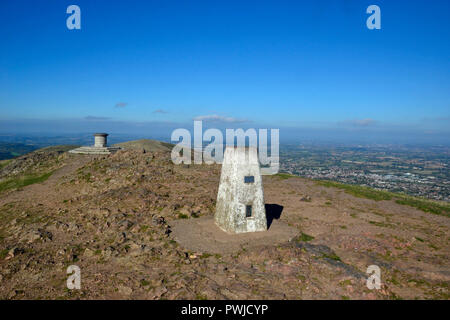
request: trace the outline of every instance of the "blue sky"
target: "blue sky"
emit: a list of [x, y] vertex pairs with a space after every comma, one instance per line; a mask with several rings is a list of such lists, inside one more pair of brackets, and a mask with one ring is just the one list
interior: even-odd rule
[[[309, 1], [161, 1], [84, 1], [42, 0], [38, 1], [4, 0], [0, 3], [0, 117], [1, 131], [15, 130], [50, 130], [49, 123], [71, 123], [70, 130], [89, 130], [116, 122], [115, 130], [126, 132], [128, 127], [143, 123], [174, 126], [191, 123], [193, 118], [201, 118], [214, 124], [282, 128], [338, 130], [361, 130], [365, 132], [412, 132], [450, 137], [450, 1], [367, 1], [349, 0]], [[366, 25], [366, 7], [376, 3], [381, 9], [381, 30], [367, 30]], [[81, 9], [81, 30], [68, 30], [66, 26], [66, 7], [76, 3]], [[119, 122], [124, 129], [116, 128]]]

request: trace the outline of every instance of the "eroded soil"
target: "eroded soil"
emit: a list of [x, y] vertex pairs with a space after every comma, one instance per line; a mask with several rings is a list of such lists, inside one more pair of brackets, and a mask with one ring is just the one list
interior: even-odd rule
[[[110, 156], [92, 156], [56, 154], [32, 166], [55, 170], [47, 181], [17, 190], [3, 191], [0, 196], [0, 299], [284, 299], [448, 299], [450, 275], [449, 248], [449, 218], [424, 212], [389, 201], [377, 201], [354, 197], [338, 189], [319, 186], [313, 181], [296, 177], [264, 176], [265, 203], [280, 206], [278, 221], [298, 230], [299, 236], [292, 240], [278, 243], [263, 242], [258, 246], [244, 247], [228, 252], [190, 251], [174, 239], [171, 227], [177, 220], [213, 216], [220, 172], [220, 166], [194, 165], [173, 165], [168, 153], [120, 151]], [[68, 290], [66, 286], [66, 268], [75, 264], [81, 268], [81, 290]], [[368, 265], [380, 266], [382, 286], [380, 290], [369, 290], [366, 286]]]

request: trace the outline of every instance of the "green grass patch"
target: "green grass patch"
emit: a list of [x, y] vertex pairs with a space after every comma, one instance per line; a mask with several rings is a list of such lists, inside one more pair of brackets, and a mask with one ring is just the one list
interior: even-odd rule
[[298, 237], [298, 241], [308, 242], [309, 241], [313, 240], [314, 238], [313, 236], [306, 234], [302, 232], [300, 236]]
[[403, 205], [407, 205], [418, 209], [422, 211], [434, 214], [439, 215], [450, 217], [450, 204], [448, 203], [434, 201], [420, 198], [416, 197], [405, 196], [401, 196], [401, 199], [396, 199], [396, 203]]
[[394, 225], [382, 222], [373, 221], [369, 221], [369, 223], [379, 227], [384, 227], [389, 228], [389, 227], [391, 228], [396, 227]]
[[17, 178], [15, 178], [9, 179], [0, 183], [0, 192], [11, 189], [15, 189], [24, 187], [33, 184], [37, 183], [41, 183], [45, 181], [51, 176], [53, 172], [49, 172], [41, 175], [29, 175]]
[[344, 280], [339, 283], [340, 285], [344, 287], [349, 285], [353, 285], [352, 284], [351, 280], [347, 279], [348, 280]]
[[392, 194], [385, 191], [381, 191], [366, 187], [355, 185], [344, 184], [336, 182], [330, 181], [317, 181], [317, 184], [327, 187], [333, 187], [341, 189], [350, 194], [354, 196], [362, 198], [366, 198], [378, 201], [383, 200], [392, 200]]
[[179, 220], [180, 219], [188, 219], [189, 218], [188, 215], [180, 213], [178, 215]]
[[89, 173], [79, 175], [79, 179], [82, 180], [86, 181], [88, 183], [92, 182], [91, 177], [92, 176], [90, 172], [87, 172]]
[[336, 253], [332, 253], [328, 254], [324, 253], [323, 252], [322, 257], [325, 258], [331, 259], [337, 261], [341, 261], [340, 257], [335, 254]]
[[294, 175], [293, 175], [285, 173], [279, 173], [274, 175], [276, 176], [283, 180], [286, 179], [291, 178], [296, 176]]
[[150, 284], [150, 282], [144, 279], [142, 280], [141, 281], [141, 285], [144, 286], [149, 286]]
[[410, 196], [400, 193], [396, 193], [385, 191], [377, 190], [367, 187], [362, 186], [345, 184], [332, 181], [325, 181], [321, 180], [316, 182], [319, 185], [327, 187], [334, 187], [343, 190], [347, 193], [357, 197], [371, 199], [376, 201], [385, 200], [390, 200], [394, 199], [397, 204], [405, 205], [413, 207], [425, 212], [450, 217], [450, 204], [445, 202], [431, 200], [418, 197]]
[[208, 298], [207, 296], [199, 293], [197, 295], [196, 293], [196, 298], [194, 299], [199, 300], [207, 300]]
[[0, 253], [0, 259], [4, 259], [7, 255], [9, 252], [9, 250], [7, 249], [3, 249], [5, 250], [1, 250]]
[[0, 161], [0, 169], [1, 169], [8, 165], [12, 160], [13, 159], [7, 159], [9, 160], [4, 160]]

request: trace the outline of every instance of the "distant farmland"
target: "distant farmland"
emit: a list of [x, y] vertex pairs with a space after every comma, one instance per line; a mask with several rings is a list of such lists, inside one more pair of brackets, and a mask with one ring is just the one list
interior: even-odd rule
[[39, 147], [33, 145], [29, 145], [18, 143], [0, 143], [0, 160], [11, 159], [35, 150]]

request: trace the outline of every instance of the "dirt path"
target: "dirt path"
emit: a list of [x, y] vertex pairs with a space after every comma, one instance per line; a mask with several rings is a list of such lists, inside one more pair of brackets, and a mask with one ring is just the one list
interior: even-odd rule
[[251, 248], [263, 245], [268, 245], [272, 246], [289, 241], [298, 234], [298, 229], [291, 227], [280, 221], [274, 221], [266, 232], [255, 232], [239, 234], [229, 234], [221, 230], [214, 222], [214, 217], [203, 217], [196, 219], [183, 219], [175, 221], [171, 224], [174, 239], [176, 239], [185, 250], [223, 254], [237, 252], [243, 248]]

